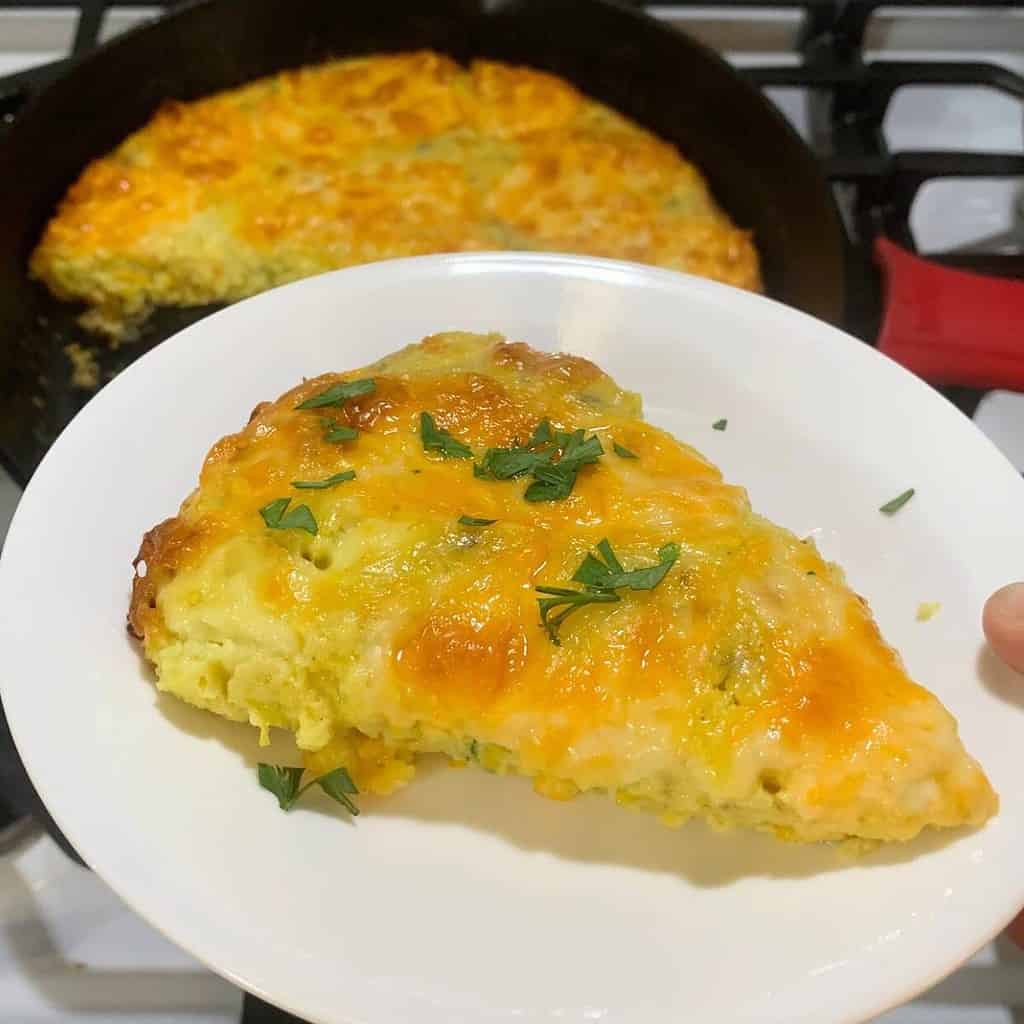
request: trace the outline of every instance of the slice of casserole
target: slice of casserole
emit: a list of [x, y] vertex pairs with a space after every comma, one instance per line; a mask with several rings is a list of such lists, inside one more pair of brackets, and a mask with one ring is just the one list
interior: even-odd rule
[[433, 336], [354, 374], [324, 374], [257, 408], [245, 429], [216, 443], [180, 512], [145, 535], [134, 585], [129, 622], [156, 668], [159, 688], [235, 721], [290, 730], [316, 773], [344, 765], [361, 789], [384, 793], [412, 778], [416, 754], [436, 751], [494, 772], [530, 775], [538, 792], [559, 798], [594, 789], [675, 822], [699, 814], [717, 824], [756, 827], [793, 840], [907, 840], [926, 826], [979, 825], [996, 810], [997, 799], [978, 764], [962, 749], [955, 721], [933, 695], [911, 680], [838, 567], [823, 560], [814, 546], [753, 513], [745, 493], [694, 450], [640, 419], [640, 401], [583, 358], [541, 353], [499, 337], [455, 333]]
[[751, 239], [718, 208], [698, 170], [669, 145], [552, 74], [483, 60], [464, 68], [446, 56], [421, 52], [343, 60], [280, 74], [189, 103], [167, 103], [143, 128], [87, 167], [62, 201], [31, 259], [31, 271], [58, 296], [87, 304], [85, 324], [120, 339], [156, 305], [195, 305], [236, 300], [281, 283], [340, 267], [399, 256], [473, 250], [539, 249], [618, 257], [700, 274], [746, 288], [759, 288], [758, 259]]

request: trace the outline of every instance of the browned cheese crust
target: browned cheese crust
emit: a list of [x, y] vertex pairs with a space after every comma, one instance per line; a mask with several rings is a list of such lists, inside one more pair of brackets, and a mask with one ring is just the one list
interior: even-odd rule
[[751, 239], [716, 206], [699, 171], [672, 147], [552, 74], [480, 60], [465, 68], [437, 53], [422, 52], [344, 60], [284, 73], [191, 103], [167, 102], [147, 125], [87, 168], [65, 196], [31, 259], [31, 271], [60, 298], [87, 303], [86, 325], [122, 338], [157, 305], [193, 305], [236, 300], [278, 284], [327, 270], [392, 257], [431, 253], [505, 249], [562, 251], [628, 259], [699, 274], [748, 289], [760, 288], [758, 258]]

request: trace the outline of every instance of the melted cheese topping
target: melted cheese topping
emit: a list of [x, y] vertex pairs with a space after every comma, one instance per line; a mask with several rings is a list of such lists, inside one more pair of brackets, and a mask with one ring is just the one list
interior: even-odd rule
[[749, 238], [716, 207], [700, 174], [671, 147], [551, 74], [484, 61], [465, 69], [446, 57], [427, 52], [346, 60], [285, 73], [191, 103], [167, 103], [147, 126], [87, 168], [69, 191], [32, 257], [31, 270], [59, 296], [91, 305], [86, 324], [118, 336], [156, 305], [191, 305], [234, 300], [284, 282], [326, 270], [396, 256], [471, 250], [540, 249], [626, 258], [697, 273], [748, 288], [759, 288], [758, 260]]
[[[325, 374], [258, 408], [247, 428], [215, 445], [182, 512], [147, 535], [140, 554], [147, 571], [135, 581], [131, 621], [158, 670], [160, 687], [234, 720], [291, 729], [317, 771], [346, 763], [361, 787], [385, 793], [412, 777], [414, 754], [428, 752], [534, 777], [539, 792], [558, 798], [598, 789], [676, 821], [699, 812], [717, 822], [769, 828], [790, 839], [907, 838], [924, 826], [979, 822], [995, 810], [995, 795], [958, 740], [954, 720], [929, 693], [908, 679], [895, 652], [883, 643], [865, 605], [812, 546], [751, 512], [744, 490], [726, 483], [702, 455], [639, 419], [639, 402], [584, 359], [536, 352], [494, 336], [438, 335], [353, 375]], [[606, 455], [581, 471], [573, 493], [561, 502], [529, 503], [522, 496], [528, 482], [477, 479], [470, 462], [423, 451], [418, 418], [424, 410], [477, 453], [527, 437], [544, 416], [559, 429], [585, 428], [601, 439]], [[566, 585], [588, 550], [607, 536], [625, 567], [650, 564], [669, 540], [679, 545], [681, 558], [654, 590], [624, 593], [620, 603], [588, 606], [567, 619], [556, 647], [539, 624], [536, 585]], [[356, 442], [325, 444], [319, 411], [295, 410], [297, 404], [338, 381], [370, 375], [377, 390], [326, 412], [360, 429]], [[310, 505], [319, 534], [265, 528], [258, 509], [282, 495]], [[295, 491], [290, 481], [321, 479], [351, 468], [356, 479], [324, 491]], [[485, 529], [458, 524], [461, 514], [498, 521]], [[614, 441], [638, 454], [634, 461], [611, 454]]]

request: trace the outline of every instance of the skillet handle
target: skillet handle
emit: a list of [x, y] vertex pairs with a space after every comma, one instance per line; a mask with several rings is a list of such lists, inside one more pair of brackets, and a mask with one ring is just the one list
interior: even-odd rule
[[878, 343], [879, 350], [931, 383], [989, 389], [1024, 390], [1024, 281], [1008, 280], [946, 267], [918, 256], [882, 237], [876, 240], [874, 252], [885, 278], [886, 305]]

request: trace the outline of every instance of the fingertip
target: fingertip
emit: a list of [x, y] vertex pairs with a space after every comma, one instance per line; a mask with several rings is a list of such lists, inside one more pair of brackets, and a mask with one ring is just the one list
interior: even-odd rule
[[1006, 663], [1019, 672], [1024, 672], [1024, 583], [1012, 583], [998, 590], [988, 600], [983, 609], [982, 624], [985, 635], [996, 654]]
[[1024, 913], [1020, 913], [1014, 920], [1007, 929], [1007, 934], [1012, 941], [1024, 950]]

